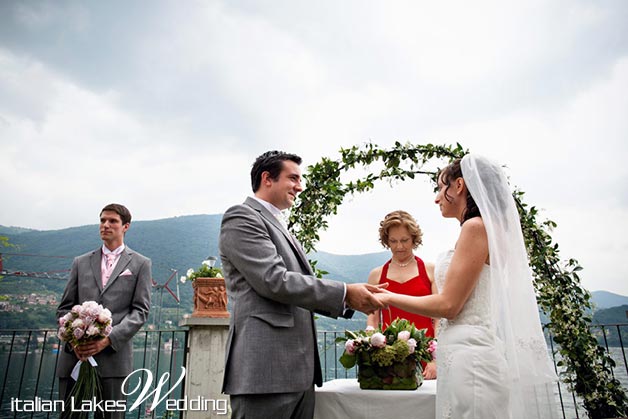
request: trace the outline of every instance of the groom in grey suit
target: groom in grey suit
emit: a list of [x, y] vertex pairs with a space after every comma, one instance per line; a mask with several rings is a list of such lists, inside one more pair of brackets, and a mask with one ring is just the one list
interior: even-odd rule
[[122, 394], [122, 382], [133, 369], [132, 338], [147, 320], [150, 306], [152, 278], [150, 260], [124, 245], [124, 235], [130, 226], [131, 215], [127, 208], [118, 204], [108, 204], [100, 213], [100, 235], [103, 242], [102, 247], [75, 258], [71, 270], [70, 276], [57, 312], [57, 317], [61, 317], [71, 310], [73, 306], [89, 301], [95, 301], [111, 311], [113, 328], [109, 336], [97, 341], [77, 346], [73, 348], [68, 344], [59, 353], [57, 372], [60, 396], [63, 400], [67, 399], [75, 381], [70, 377], [72, 370], [78, 361], [93, 356], [97, 363], [103, 391], [103, 400], [112, 400], [119, 401], [117, 405], [110, 408], [108, 412], [97, 411], [95, 418], [124, 418], [125, 402], [126, 397]]
[[227, 210], [223, 217], [220, 236], [220, 253], [229, 295], [233, 305], [227, 346], [223, 392], [230, 395], [233, 419], [274, 418], [312, 418], [314, 410], [314, 384], [321, 386], [322, 381], [313, 312], [332, 317], [350, 317], [355, 309], [368, 313], [382, 307], [370, 292], [376, 288], [365, 284], [349, 284], [315, 277], [303, 249], [287, 230], [280, 211], [291, 207], [298, 193], [302, 190], [300, 169], [301, 157], [273, 150], [258, 157], [251, 170], [251, 179], [254, 196]]

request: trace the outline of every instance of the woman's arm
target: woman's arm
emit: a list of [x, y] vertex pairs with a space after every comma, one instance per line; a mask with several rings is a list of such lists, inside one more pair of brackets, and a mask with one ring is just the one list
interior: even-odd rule
[[395, 306], [407, 311], [434, 318], [443, 317], [450, 319], [455, 318], [461, 310], [472, 292], [476, 284], [484, 264], [488, 259], [488, 240], [482, 219], [477, 217], [469, 220], [464, 223], [447, 273], [443, 290], [439, 293], [421, 297], [414, 297], [386, 292], [377, 294], [384, 304]]
[[[437, 286], [435, 282], [435, 267], [434, 263], [425, 263], [426, 272], [430, 281], [431, 285], [431, 294], [438, 294], [438, 290]], [[436, 337], [440, 318], [436, 317], [437, 318], [432, 318], [434, 330], [434, 334]]]
[[[380, 325], [380, 310], [376, 310], [367, 316], [367, 323], [366, 321], [367, 326], [371, 326], [377, 329]], [[367, 280], [368, 284], [374, 285], [378, 285], [380, 280], [382, 270], [382, 266], [373, 269], [370, 273]]]

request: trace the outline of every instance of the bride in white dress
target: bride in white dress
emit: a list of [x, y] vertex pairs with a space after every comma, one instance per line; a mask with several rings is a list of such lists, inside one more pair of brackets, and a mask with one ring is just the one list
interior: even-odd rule
[[423, 315], [442, 318], [438, 336], [436, 417], [459, 419], [558, 418], [554, 393], [556, 377], [546, 346], [540, 323], [537, 305], [518, 215], [505, 175], [500, 167], [487, 159], [476, 155], [468, 155], [443, 169], [438, 178], [438, 192], [435, 201], [439, 206], [443, 217], [459, 219], [461, 230], [455, 249], [445, 253], [437, 262], [435, 275], [439, 293], [422, 297], [413, 297], [382, 291], [378, 296], [383, 303]]

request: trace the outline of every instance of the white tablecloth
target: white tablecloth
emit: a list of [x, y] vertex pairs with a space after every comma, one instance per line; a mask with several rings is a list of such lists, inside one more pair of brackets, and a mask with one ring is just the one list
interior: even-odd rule
[[323, 383], [322, 387], [316, 389], [315, 419], [332, 419], [336, 418], [343, 419], [351, 418], [362, 419], [404, 418], [423, 419], [435, 419], [436, 380], [425, 380], [419, 388], [413, 391], [405, 390], [361, 390], [356, 379], [337, 379]]

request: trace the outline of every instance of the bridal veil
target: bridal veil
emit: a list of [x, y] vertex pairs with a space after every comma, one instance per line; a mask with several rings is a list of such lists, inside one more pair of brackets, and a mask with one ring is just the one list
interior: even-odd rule
[[502, 340], [511, 376], [510, 394], [513, 418], [558, 418], [554, 392], [557, 380], [541, 327], [537, 303], [518, 213], [505, 174], [500, 166], [482, 156], [470, 154], [463, 157], [461, 165], [464, 180], [470, 193], [478, 207], [487, 231], [489, 248], [491, 287], [491, 310], [494, 321], [496, 335]]

